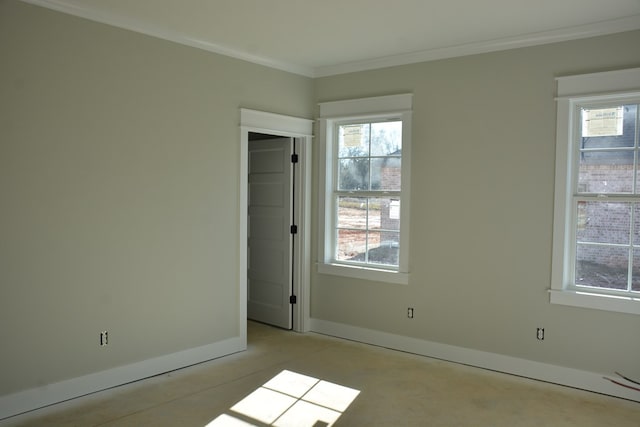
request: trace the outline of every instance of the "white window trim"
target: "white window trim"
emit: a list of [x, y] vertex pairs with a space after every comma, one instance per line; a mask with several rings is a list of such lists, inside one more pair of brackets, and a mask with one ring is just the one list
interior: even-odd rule
[[[367, 280], [399, 284], [409, 284], [409, 238], [411, 139], [412, 93], [396, 95], [320, 103], [319, 134], [320, 138], [319, 189], [319, 228], [318, 273], [327, 274]], [[331, 258], [333, 220], [332, 216], [326, 215], [326, 209], [332, 206], [333, 165], [334, 135], [333, 130], [337, 123], [347, 120], [371, 119], [395, 117], [403, 121], [401, 193], [402, 199], [400, 213], [400, 240], [399, 265], [397, 270], [349, 265], [333, 262]]]
[[550, 296], [550, 303], [586, 308], [633, 314], [640, 314], [640, 297], [615, 295], [595, 289], [583, 290], [574, 288], [570, 281], [570, 268], [573, 246], [573, 230], [569, 225], [573, 224], [571, 204], [573, 184], [570, 180], [574, 179], [575, 157], [572, 152], [574, 144], [574, 136], [578, 129], [577, 110], [580, 104], [628, 98], [636, 98], [640, 96], [640, 68], [563, 77], [557, 78], [557, 99], [556, 161], [552, 268]]

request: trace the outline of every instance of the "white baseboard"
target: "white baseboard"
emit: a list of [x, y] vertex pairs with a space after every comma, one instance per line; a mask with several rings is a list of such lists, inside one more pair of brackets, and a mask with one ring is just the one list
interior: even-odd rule
[[182, 351], [87, 375], [31, 389], [0, 397], [0, 420], [26, 412], [86, 395], [147, 378], [238, 352], [246, 349], [246, 339], [235, 337], [211, 344]]
[[640, 392], [624, 388], [611, 383], [603, 378], [603, 374], [569, 368], [508, 356], [407, 337], [369, 329], [312, 318], [310, 322], [311, 331], [319, 333], [379, 346], [458, 363], [566, 386], [621, 398], [640, 402]]

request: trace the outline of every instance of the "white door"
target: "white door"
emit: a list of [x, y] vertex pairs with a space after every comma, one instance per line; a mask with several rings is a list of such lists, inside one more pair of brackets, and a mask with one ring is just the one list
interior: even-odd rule
[[274, 139], [249, 141], [248, 164], [248, 190], [247, 295], [248, 301], [247, 312], [248, 318], [288, 329], [292, 329], [292, 306], [290, 300], [292, 293], [292, 218], [293, 178], [291, 158], [293, 147], [293, 138], [280, 138]]

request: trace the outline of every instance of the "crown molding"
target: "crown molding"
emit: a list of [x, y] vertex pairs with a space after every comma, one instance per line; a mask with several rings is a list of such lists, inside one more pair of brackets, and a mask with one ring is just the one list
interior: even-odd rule
[[640, 29], [640, 14], [618, 19], [571, 27], [550, 31], [533, 33], [510, 37], [469, 43], [447, 47], [427, 50], [366, 60], [315, 68], [313, 77], [322, 77], [410, 64], [471, 55], [553, 43], [605, 35]]
[[183, 33], [169, 30], [143, 21], [107, 13], [87, 7], [69, 4], [62, 0], [20, 0], [20, 1], [78, 17], [139, 33], [161, 39], [203, 50], [264, 66], [308, 77], [313, 77], [315, 72], [312, 68], [255, 55], [193, 37]]
[[526, 34], [512, 37], [463, 44], [402, 54], [326, 66], [308, 67], [248, 53], [232, 48], [189, 36], [183, 33], [169, 30], [141, 21], [94, 10], [88, 7], [69, 4], [62, 0], [19, 0], [27, 3], [124, 29], [245, 61], [272, 68], [312, 78], [322, 77], [444, 59], [505, 50], [599, 36], [640, 29], [640, 14], [632, 15], [627, 17], [549, 31]]

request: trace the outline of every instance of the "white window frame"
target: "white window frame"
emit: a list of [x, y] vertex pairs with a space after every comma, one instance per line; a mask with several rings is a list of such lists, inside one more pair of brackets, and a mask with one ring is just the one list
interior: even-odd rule
[[640, 295], [625, 295], [605, 289], [590, 288], [586, 289], [573, 285], [572, 270], [574, 265], [576, 212], [572, 208], [577, 186], [578, 151], [575, 145], [580, 124], [580, 106], [612, 102], [637, 101], [640, 97], [640, 68], [563, 77], [557, 78], [557, 99], [556, 161], [552, 270], [550, 296], [550, 303], [633, 314], [640, 314]]
[[[399, 284], [409, 284], [409, 232], [411, 147], [412, 93], [396, 95], [320, 103], [319, 134], [320, 139], [319, 188], [319, 228], [318, 273], [328, 274], [360, 279]], [[347, 264], [334, 260], [335, 235], [334, 231], [336, 219], [333, 194], [335, 174], [335, 130], [338, 125], [350, 121], [374, 121], [394, 119], [402, 121], [402, 140], [400, 234], [399, 262], [397, 268], [388, 268]]]

